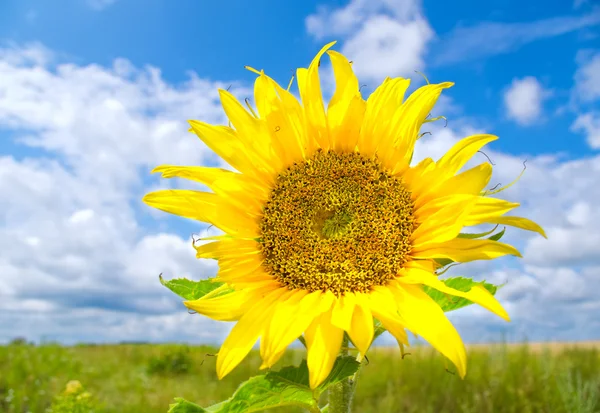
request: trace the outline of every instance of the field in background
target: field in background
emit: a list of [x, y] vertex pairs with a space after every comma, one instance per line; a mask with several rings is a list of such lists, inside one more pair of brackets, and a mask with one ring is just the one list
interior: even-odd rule
[[[467, 378], [463, 380], [446, 371], [443, 358], [428, 347], [410, 348], [411, 355], [402, 360], [396, 348], [374, 348], [369, 356], [369, 363], [363, 368], [357, 390], [354, 413], [390, 413], [394, 412], [447, 413], [471, 412], [475, 413], [600, 412], [600, 342], [514, 345], [470, 346]], [[125, 345], [85, 345], [71, 346], [14, 344], [0, 347], [0, 413], [43, 413], [51, 404], [54, 396], [61, 392], [69, 380], [78, 379], [99, 405], [94, 413], [165, 413], [174, 396], [180, 396], [205, 406], [224, 400], [231, 395], [242, 381], [259, 372], [260, 359], [256, 350], [221, 383], [215, 376], [215, 357], [206, 355], [216, 353], [217, 348], [196, 346], [135, 344]], [[287, 353], [274, 369], [291, 364], [297, 365], [305, 355], [304, 351], [294, 350]], [[301, 412], [290, 407], [275, 412]]]

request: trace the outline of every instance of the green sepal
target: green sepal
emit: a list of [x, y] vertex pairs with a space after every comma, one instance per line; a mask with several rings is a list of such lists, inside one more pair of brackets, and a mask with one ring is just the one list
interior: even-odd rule
[[[186, 300], [196, 300], [210, 293], [224, 284], [219, 282], [214, 282], [210, 279], [197, 281], [189, 280], [184, 278], [174, 279], [167, 281], [165, 281], [160, 274], [159, 279], [161, 284], [169, 289], [173, 292]], [[220, 292], [216, 297], [233, 291], [233, 289]]]
[[497, 241], [499, 241], [505, 233], [506, 227], [504, 229], [498, 233], [493, 235], [488, 238], [488, 240]]
[[379, 320], [375, 319], [374, 320], [374, 330], [373, 341], [382, 334], [387, 331]]
[[494, 232], [498, 225], [491, 230], [486, 232], [480, 233], [459, 233], [457, 237], [458, 238], [476, 239], [479, 238], [492, 234]]
[[302, 335], [298, 337], [298, 340], [302, 343], [305, 348], [307, 348], [307, 345], [305, 340], [303, 336]]
[[[452, 311], [473, 304], [473, 302], [464, 298], [455, 296], [450, 296], [431, 287], [423, 285], [423, 290], [441, 307], [444, 312]], [[473, 286], [480, 285], [482, 286], [494, 296], [499, 287], [484, 281], [476, 282], [469, 278], [461, 277], [453, 277], [447, 279], [441, 280], [449, 287], [464, 292], [469, 291]]]
[[445, 258], [437, 258], [433, 260], [440, 265], [442, 267], [446, 266], [454, 262], [453, 260]]

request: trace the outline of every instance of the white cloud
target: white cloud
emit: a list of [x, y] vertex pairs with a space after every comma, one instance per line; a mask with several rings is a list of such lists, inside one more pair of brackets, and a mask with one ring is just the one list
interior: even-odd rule
[[[156, 68], [137, 68], [123, 58], [110, 67], [51, 64], [52, 59], [30, 58], [45, 54], [31, 48], [0, 52], [0, 78], [0, 133], [9, 128], [24, 146], [10, 146], [14, 156], [0, 156], [0, 191], [11, 196], [0, 198], [0, 273], [2, 277], [0, 310], [7, 316], [0, 329], [0, 341], [20, 334], [32, 339], [42, 337], [67, 341], [169, 340], [216, 341], [224, 337], [230, 325], [187, 314], [177, 298], [158, 284], [157, 275], [162, 272], [166, 278], [185, 276], [199, 280], [216, 272], [214, 260], [196, 260], [189, 239], [171, 233], [162, 219], [166, 214], [152, 212], [139, 201], [149, 187], [143, 178], [151, 166], [161, 163], [215, 164], [216, 159], [199, 140], [186, 132], [185, 118], [198, 118], [217, 123], [225, 122], [217, 100], [216, 88], [230, 85], [203, 81], [192, 74], [188, 82], [175, 86], [165, 82]], [[589, 333], [578, 329], [595, 320], [600, 302], [580, 285], [594, 285], [593, 269], [599, 267], [598, 241], [593, 234], [600, 233], [600, 218], [594, 208], [600, 201], [596, 185], [600, 180], [600, 157], [561, 162], [557, 156], [531, 156], [523, 180], [499, 196], [523, 203], [517, 214], [534, 219], [547, 229], [551, 239], [543, 241], [538, 235], [509, 228], [505, 239], [523, 248], [527, 269], [509, 268], [516, 261], [504, 260], [455, 267], [454, 275], [471, 274], [497, 282], [509, 281], [500, 296], [514, 320], [509, 329], [557, 336], [566, 331], [576, 338]], [[434, 134], [419, 141], [415, 161], [426, 156], [438, 157], [461, 137], [478, 131], [470, 127], [453, 128], [453, 119], [446, 129], [441, 121], [426, 126]], [[505, 323], [474, 308], [451, 315], [468, 339], [495, 338]], [[491, 185], [510, 182], [521, 171], [523, 158], [484, 149], [495, 164]], [[250, 97], [250, 90], [236, 86], [235, 93]], [[487, 159], [478, 153], [468, 166], [483, 162]], [[191, 232], [201, 228], [192, 222], [185, 221]], [[24, 156], [34, 150], [37, 158]], [[560, 285], [569, 285], [569, 290], [561, 291]], [[163, 182], [149, 186], [174, 184]]]
[[577, 132], [583, 132], [586, 136], [586, 140], [589, 146], [594, 149], [600, 149], [600, 112], [591, 112], [578, 115], [577, 117], [571, 126], [571, 130]]
[[586, 102], [592, 101], [600, 98], [600, 52], [593, 54], [588, 51], [578, 53], [577, 60], [579, 63], [579, 67], [574, 76], [576, 96], [578, 100]]
[[364, 78], [381, 80], [390, 75], [407, 75], [424, 67], [423, 54], [426, 44], [434, 35], [426, 20], [420, 19], [405, 23], [401, 23], [387, 16], [376, 16], [367, 20], [358, 32], [344, 43], [342, 50], [344, 54], [354, 61], [353, 68], [359, 78]]
[[530, 76], [520, 79], [514, 79], [509, 87], [504, 94], [504, 102], [508, 117], [513, 120], [522, 125], [529, 125], [540, 122], [540, 118], [542, 114], [542, 108], [543, 100], [549, 96], [549, 92], [545, 90], [535, 77]]
[[421, 3], [417, 0], [398, 2], [387, 0], [370, 1], [366, 0], [353, 0], [345, 6], [338, 8], [319, 7], [317, 14], [306, 17], [306, 30], [319, 40], [329, 36], [343, 37], [341, 52], [354, 62], [353, 67], [357, 75], [363, 80], [381, 81], [387, 76], [407, 76], [424, 67], [423, 57], [428, 43], [435, 34], [421, 12]]
[[578, 66], [573, 78], [574, 84], [571, 90], [570, 102], [564, 107], [575, 113], [576, 116], [570, 128], [571, 131], [584, 134], [589, 147], [593, 149], [600, 149], [600, 113], [596, 109], [598, 100], [600, 100], [600, 52], [591, 50], [580, 50], [577, 54], [575, 59]]
[[433, 45], [434, 52], [434, 62], [437, 66], [462, 62], [471, 62], [475, 59], [479, 59], [509, 52], [534, 41], [546, 38], [557, 36], [596, 25], [600, 22], [600, 10], [595, 10], [590, 13], [580, 16], [564, 16], [529, 22], [506, 23], [488, 22], [481, 22], [474, 26], [468, 27], [457, 26], [449, 33], [440, 35], [440, 41]]
[[380, 0], [376, 1], [362, 0], [352, 0], [345, 7], [335, 8], [331, 8], [324, 6], [319, 6], [316, 14], [311, 15], [306, 18], [306, 27], [308, 32], [320, 40], [327, 36], [334, 35], [346, 35], [358, 29], [362, 24], [366, 17], [388, 13], [392, 15], [397, 19], [401, 21], [409, 21], [420, 15], [420, 1], [412, 0], [399, 2], [392, 0]]
[[[4, 314], [12, 314], [0, 329], [0, 340], [7, 340], [20, 332], [32, 339], [44, 334], [67, 341], [85, 338], [88, 333], [91, 340], [134, 339], [136, 335], [159, 340], [173, 339], [176, 328], [158, 324], [188, 315], [178, 299], [158, 283], [158, 274], [162, 272], [166, 278], [187, 276], [194, 279], [205, 278], [216, 273], [216, 261], [196, 260], [190, 240], [174, 235], [159, 221], [150, 234], [139, 222], [152, 216], [141, 200], [150, 168], [162, 163], [187, 164], [215, 163], [215, 157], [201, 141], [187, 132], [186, 118], [198, 118], [215, 123], [225, 122], [216, 89], [230, 85], [205, 81], [192, 74], [186, 83], [176, 86], [167, 84], [154, 67], [139, 69], [124, 60], [117, 60], [112, 68], [66, 64], [51, 65], [55, 57], [45, 48], [34, 44], [21, 49], [15, 46], [0, 52], [0, 133], [10, 131], [15, 140], [10, 148], [14, 155], [0, 157], [0, 192], [11, 195], [0, 198], [0, 247], [3, 251], [0, 263], [3, 299], [0, 308]], [[212, 341], [219, 340], [226, 329], [203, 329]], [[182, 336], [199, 338], [202, 330], [197, 328]], [[200, 226], [188, 220], [189, 233], [200, 230]], [[99, 319], [110, 327], [101, 333], [97, 331]], [[207, 320], [197, 316], [196, 324], [214, 325]], [[234, 87], [234, 93], [249, 95], [248, 90]], [[78, 325], [78, 315], [83, 315], [79, 321], [95, 323], [91, 326]], [[22, 322], [23, 313], [32, 316], [27, 323]], [[69, 318], [77, 328], [63, 326]], [[37, 157], [27, 156], [33, 150]]]

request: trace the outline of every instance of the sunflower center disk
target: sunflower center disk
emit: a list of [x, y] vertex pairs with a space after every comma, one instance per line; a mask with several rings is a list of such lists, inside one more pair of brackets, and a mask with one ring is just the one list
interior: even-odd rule
[[260, 227], [262, 235], [261, 240], [264, 265], [269, 273], [291, 289], [331, 291], [339, 296], [346, 292], [367, 292], [372, 286], [385, 284], [403, 267], [411, 248], [409, 240], [415, 225], [411, 195], [398, 179], [383, 171], [376, 159], [367, 159], [356, 153], [323, 152], [318, 150], [312, 158], [289, 167], [279, 175], [266, 205]]

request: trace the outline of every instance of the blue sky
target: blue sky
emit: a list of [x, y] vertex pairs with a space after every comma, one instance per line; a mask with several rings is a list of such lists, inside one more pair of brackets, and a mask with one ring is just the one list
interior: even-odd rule
[[[455, 2], [373, 0], [280, 2], [214, 2], [141, 0], [7, 0], [0, 5], [0, 190], [9, 195], [0, 205], [2, 288], [0, 342], [19, 334], [38, 340], [43, 337], [66, 342], [140, 340], [220, 341], [230, 326], [189, 316], [174, 297], [157, 285], [157, 273], [197, 278], [215, 274], [215, 263], [196, 261], [188, 239], [192, 232], [206, 233], [207, 226], [151, 211], [139, 202], [142, 195], [151, 189], [189, 185], [148, 176], [149, 169], [161, 163], [225, 165], [185, 129], [187, 118], [224, 123], [216, 89], [229, 87], [240, 98], [251, 97], [254, 75], [243, 68], [246, 64], [262, 70], [286, 85], [296, 67], [306, 67], [321, 46], [332, 40], [352, 61], [367, 94], [386, 76], [409, 76], [417, 86], [424, 82], [417, 69], [434, 82], [455, 81], [432, 114], [446, 116], [450, 121], [427, 125], [432, 134], [422, 140], [416, 154], [435, 158], [459, 138], [481, 130], [501, 136], [485, 150], [496, 165], [493, 183], [508, 183], [518, 175], [526, 158], [528, 170], [520, 183], [505, 194], [523, 205], [523, 214], [541, 223], [552, 238], [547, 241], [515, 231], [507, 237], [524, 252], [524, 259], [461, 266], [458, 274], [509, 282], [500, 296], [515, 320], [509, 326], [478, 309], [468, 309], [450, 316], [467, 341], [498, 340], [503, 332], [514, 338], [547, 339], [591, 339], [600, 336], [600, 301], [588, 294], [600, 269], [600, 217], [595, 207], [600, 198], [596, 183], [600, 177], [600, 6], [592, 0], [550, 1], [543, 7], [517, 1]], [[324, 91], [332, 91], [331, 76], [324, 73]]]

